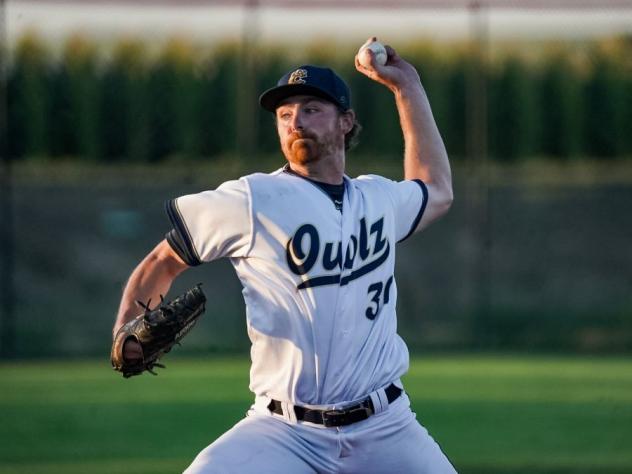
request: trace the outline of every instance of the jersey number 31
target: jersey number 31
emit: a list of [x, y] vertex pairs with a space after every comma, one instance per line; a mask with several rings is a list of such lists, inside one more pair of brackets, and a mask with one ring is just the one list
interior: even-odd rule
[[391, 275], [386, 282], [387, 283], [378, 282], [371, 284], [368, 288], [367, 294], [372, 296], [369, 305], [366, 309], [365, 314], [368, 319], [373, 320], [377, 317], [383, 305], [388, 304], [390, 296], [390, 288], [393, 281], [393, 276]]

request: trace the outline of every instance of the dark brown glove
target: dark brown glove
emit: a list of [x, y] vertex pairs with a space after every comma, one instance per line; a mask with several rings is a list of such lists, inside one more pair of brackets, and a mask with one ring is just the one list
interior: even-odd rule
[[[161, 299], [161, 304], [153, 310], [149, 308], [150, 302], [146, 304], [138, 302], [146, 311], [120, 328], [114, 338], [111, 354], [111, 360], [114, 370], [122, 372], [125, 378], [140, 374], [146, 370], [156, 375], [152, 368], [157, 367], [165, 367], [157, 361], [186, 335], [203, 313], [205, 309], [206, 298], [199, 284], [168, 303]], [[126, 360], [123, 353], [125, 342], [130, 339], [136, 340], [142, 348], [143, 357], [138, 359]]]

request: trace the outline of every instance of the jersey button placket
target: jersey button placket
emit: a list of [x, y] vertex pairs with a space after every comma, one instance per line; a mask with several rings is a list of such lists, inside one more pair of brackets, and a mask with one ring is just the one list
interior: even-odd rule
[[[341, 378], [348, 363], [351, 350], [350, 331], [350, 308], [354, 305], [349, 299], [353, 297], [349, 283], [339, 286], [338, 302], [336, 322], [337, 329], [336, 333], [338, 341], [335, 347], [335, 359], [337, 362], [334, 374], [336, 378]], [[344, 197], [343, 216], [341, 230], [342, 254], [342, 258], [341, 279], [350, 273], [352, 269], [346, 268], [345, 264], [349, 245], [351, 245], [351, 239], [354, 229], [354, 212], [351, 196], [353, 192], [347, 184]]]
[[336, 346], [336, 359], [338, 362], [335, 374], [337, 378], [341, 377], [349, 359], [351, 348], [350, 332], [349, 325], [351, 316], [349, 311], [351, 304], [349, 300], [351, 293], [349, 290], [349, 285], [345, 285], [340, 288], [339, 300], [340, 304], [338, 310], [337, 324], [339, 329], [338, 332], [338, 343]]

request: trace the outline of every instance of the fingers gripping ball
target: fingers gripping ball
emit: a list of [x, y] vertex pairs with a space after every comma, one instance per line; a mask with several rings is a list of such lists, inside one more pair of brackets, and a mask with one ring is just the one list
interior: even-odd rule
[[370, 55], [366, 53], [366, 49], [372, 51], [375, 59], [375, 62], [379, 65], [385, 65], [387, 61], [387, 53], [384, 45], [377, 41], [368, 41], [359, 49], [358, 53], [358, 57], [360, 64], [366, 68], [370, 68]]
[[[111, 354], [111, 360], [114, 370], [122, 372], [125, 378], [140, 374], [146, 370], [154, 374], [153, 367], [165, 367], [157, 361], [187, 334], [204, 312], [206, 299], [199, 284], [171, 301], [167, 302], [162, 300], [160, 305], [152, 311], [149, 307], [150, 301], [146, 304], [138, 303], [145, 309], [144, 313], [138, 316], [121, 327], [114, 338]], [[142, 349], [142, 358], [130, 360], [125, 359], [123, 350], [126, 343], [130, 339], [137, 341]]]

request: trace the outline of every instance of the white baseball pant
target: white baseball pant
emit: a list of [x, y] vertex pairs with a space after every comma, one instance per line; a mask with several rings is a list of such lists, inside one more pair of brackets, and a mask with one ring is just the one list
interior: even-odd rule
[[309, 423], [292, 421], [280, 415], [272, 414], [265, 408], [265, 403], [256, 403], [244, 419], [202, 451], [183, 474], [297, 474], [332, 473], [383, 474], [457, 474], [455, 469], [426, 429], [417, 422], [406, 393], [402, 394], [399, 398], [379, 412], [365, 420], [347, 426], [326, 428]]

